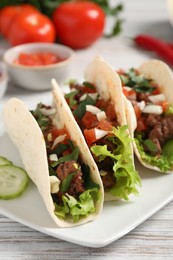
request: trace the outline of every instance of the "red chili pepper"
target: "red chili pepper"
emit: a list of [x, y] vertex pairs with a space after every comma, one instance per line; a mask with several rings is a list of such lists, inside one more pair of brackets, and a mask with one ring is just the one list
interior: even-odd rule
[[146, 49], [153, 51], [156, 53], [168, 63], [171, 65], [173, 65], [173, 47], [171, 43], [168, 43], [161, 40], [152, 36], [147, 35], [143, 34], [139, 35], [134, 38], [135, 43], [139, 46]]

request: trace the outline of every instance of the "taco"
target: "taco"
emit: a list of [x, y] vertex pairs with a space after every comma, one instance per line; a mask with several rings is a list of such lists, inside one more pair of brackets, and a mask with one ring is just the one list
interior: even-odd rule
[[53, 103], [51, 106], [39, 103], [35, 110], [29, 111], [21, 100], [14, 98], [10, 99], [5, 106], [4, 111], [4, 120], [7, 131], [11, 139], [18, 149], [25, 168], [29, 176], [36, 185], [50, 215], [58, 227], [68, 227], [86, 223], [93, 220], [101, 213], [103, 202], [103, 189], [102, 184], [97, 167], [90, 153], [78, 126], [73, 117], [68, 111], [68, 107], [64, 99], [63, 95], [55, 95], [56, 89], [53, 87]]
[[[104, 188], [105, 196], [105, 201], [108, 201], [122, 198], [128, 200], [130, 194], [138, 194], [136, 185], [140, 185], [140, 178], [134, 166], [132, 143], [133, 141], [129, 134], [124, 108], [122, 91], [120, 79], [115, 73], [115, 72], [101, 57], [97, 56], [87, 67], [85, 73], [85, 80], [81, 83], [73, 81], [70, 82], [70, 93], [65, 94], [65, 98], [84, 136], [93, 157], [98, 167]], [[53, 84], [56, 84], [54, 80]]]
[[[119, 70], [118, 73], [122, 82], [123, 91], [127, 99], [130, 101], [133, 108], [133, 112], [126, 107], [126, 111], [129, 119], [128, 122], [132, 132], [134, 132], [135, 141], [134, 144], [134, 149], [137, 156], [141, 163], [146, 167], [165, 173], [173, 171], [173, 96], [172, 92], [173, 84], [173, 75], [168, 65], [161, 61], [157, 60], [150, 60], [145, 62], [137, 69], [133, 68], [126, 70]], [[136, 117], [137, 125], [136, 125], [134, 117]]]

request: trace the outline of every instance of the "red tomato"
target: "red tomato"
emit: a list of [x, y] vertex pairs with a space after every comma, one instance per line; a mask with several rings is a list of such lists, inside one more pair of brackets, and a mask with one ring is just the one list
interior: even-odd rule
[[98, 128], [102, 129], [100, 130], [111, 131], [112, 130], [112, 126], [110, 122], [109, 122], [105, 119], [103, 119], [99, 121]]
[[11, 25], [15, 20], [15, 19], [19, 13], [28, 11], [33, 12], [38, 12], [38, 11], [34, 6], [27, 4], [23, 4], [21, 5], [10, 5], [5, 7], [0, 10], [0, 30], [2, 34], [4, 37], [8, 37], [8, 33]]
[[133, 106], [135, 113], [137, 121], [141, 116], [141, 112], [142, 114], [140, 107], [138, 105], [134, 105], [134, 108]]
[[17, 16], [15, 20], [12, 24], [9, 31], [8, 38], [10, 42], [13, 46], [26, 43], [35, 42], [49, 42], [51, 43], [55, 41], [55, 29], [53, 24], [50, 19], [46, 16], [38, 12], [33, 13], [29, 12], [23, 12], [18, 16]]
[[142, 117], [140, 117], [137, 122], [137, 129], [135, 130], [140, 131], [145, 131], [147, 128], [146, 123], [145, 125], [144, 121]]
[[96, 140], [95, 130], [93, 129], [84, 129], [84, 134], [87, 144], [90, 145], [96, 141], [97, 139]]
[[90, 112], [86, 111], [85, 115], [83, 116], [82, 121], [83, 125], [88, 129], [92, 128], [97, 126], [98, 124], [99, 123], [97, 118], [96, 115]]
[[82, 2], [66, 2], [61, 4], [57, 7], [53, 13], [52, 19], [53, 19], [56, 29], [58, 39], [64, 44], [69, 46], [75, 49], [87, 47], [97, 40], [102, 35], [104, 27], [105, 19], [105, 14], [103, 10], [96, 4], [92, 2], [86, 1]]
[[67, 134], [66, 135], [65, 140], [69, 139], [69, 135], [66, 129], [64, 128], [60, 129], [54, 128], [52, 130], [51, 128], [51, 132], [50, 130], [52, 137], [52, 139], [55, 140], [55, 138], [61, 135]]

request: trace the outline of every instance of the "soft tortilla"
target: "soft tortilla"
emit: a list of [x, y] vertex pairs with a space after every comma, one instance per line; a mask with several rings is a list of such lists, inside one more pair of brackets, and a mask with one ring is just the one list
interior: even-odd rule
[[[173, 97], [172, 93], [173, 89], [173, 75], [171, 70], [167, 64], [159, 60], [153, 60], [155, 59], [144, 62], [139, 68], [139, 72], [145, 76], [143, 77], [154, 79], [159, 86], [160, 86], [161, 92], [165, 95], [166, 99], [169, 103], [173, 105]], [[162, 171], [156, 166], [154, 166], [147, 163], [142, 160], [139, 152], [135, 143], [134, 141], [134, 149], [135, 153], [142, 165], [148, 168], [153, 169], [157, 171]], [[131, 123], [129, 120], [129, 127], [133, 130], [134, 116], [133, 114], [133, 118], [130, 115], [132, 111], [128, 111], [129, 117], [130, 118], [131, 117]], [[169, 171], [167, 173], [171, 172], [173, 171]]]
[[64, 124], [70, 134], [71, 140], [73, 140], [79, 148], [81, 153], [81, 157], [86, 164], [88, 164], [91, 170], [91, 177], [93, 181], [99, 184], [100, 188], [99, 192], [100, 194], [100, 199], [97, 204], [95, 213], [91, 214], [87, 217], [83, 217], [76, 223], [72, 222], [71, 218], [64, 220], [58, 218], [54, 213], [54, 204], [51, 196], [49, 175], [45, 143], [43, 135], [36, 121], [22, 101], [15, 98], [10, 99], [6, 104], [4, 108], [4, 120], [7, 131], [14, 144], [18, 149], [23, 162], [23, 164], [29, 176], [36, 185], [50, 215], [58, 227], [68, 227], [86, 223], [86, 222], [94, 220], [102, 211], [103, 199], [103, 189], [102, 184], [97, 167], [88, 149], [83, 136], [80, 131], [78, 126], [73, 117], [68, 111], [68, 106], [59, 90], [55, 85], [57, 84], [53, 81], [53, 102], [57, 111], [57, 118], [54, 120], [60, 129]]

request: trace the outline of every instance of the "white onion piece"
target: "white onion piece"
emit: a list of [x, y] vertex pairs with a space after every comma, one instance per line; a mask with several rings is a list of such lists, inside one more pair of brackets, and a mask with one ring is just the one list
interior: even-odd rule
[[108, 172], [104, 171], [105, 170], [100, 170], [100, 176], [106, 176]]
[[96, 114], [102, 111], [103, 110], [101, 110], [95, 106], [91, 105], [86, 105], [86, 111], [91, 112], [91, 113]]
[[62, 135], [61, 135], [57, 137], [54, 141], [53, 146], [52, 144], [52, 149], [59, 143], [63, 141], [64, 141], [64, 140], [66, 136], [66, 134]]
[[86, 93], [82, 95], [79, 100], [80, 102], [86, 99], [87, 95], [89, 96], [94, 100], [96, 100], [98, 96], [98, 93]]
[[55, 176], [49, 176], [50, 183], [51, 193], [54, 194], [52, 193], [57, 193], [59, 190], [60, 183], [61, 181]]
[[123, 86], [123, 89], [127, 89], [125, 90], [129, 91], [133, 89], [128, 86]]
[[58, 161], [58, 158], [56, 154], [51, 154], [49, 157], [50, 161]]
[[41, 113], [46, 116], [48, 116], [52, 115], [56, 113], [56, 109], [54, 108], [46, 109], [48, 108], [40, 108]]
[[157, 114], [159, 115], [163, 113], [163, 108], [161, 106], [157, 105], [148, 105], [147, 107], [146, 105], [142, 112], [144, 113], [148, 113]]
[[107, 131], [95, 128], [94, 131], [95, 129], [95, 135], [97, 140], [100, 139], [105, 136], [110, 132], [108, 131]]
[[99, 121], [106, 118], [106, 113], [104, 111], [100, 111], [102, 112], [99, 112], [96, 114], [97, 118]]
[[166, 100], [164, 94], [159, 94], [157, 95], [152, 95], [148, 97], [150, 101], [154, 102], [152, 103], [160, 102], [161, 100], [161, 102]]
[[137, 106], [139, 107], [141, 111], [145, 108], [145, 101], [140, 101], [142, 102], [137, 102]]

